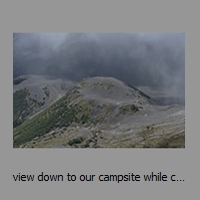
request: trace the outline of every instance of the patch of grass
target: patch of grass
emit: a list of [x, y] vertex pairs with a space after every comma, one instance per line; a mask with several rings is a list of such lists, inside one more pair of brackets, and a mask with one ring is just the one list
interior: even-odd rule
[[47, 86], [43, 88], [42, 88], [44, 92], [44, 94], [48, 97], [50, 97], [50, 92]]
[[31, 99], [29, 90], [25, 88], [25, 89], [15, 91], [13, 94], [13, 128], [17, 127], [18, 126], [23, 123], [23, 122], [27, 120], [28, 116], [31, 116], [29, 115], [33, 114], [34, 109], [38, 108], [44, 105], [46, 103], [44, 102], [39, 102], [34, 98], [32, 98]]
[[84, 139], [82, 138], [84, 137], [78, 137], [76, 138], [75, 138], [71, 140], [70, 139], [68, 143], [71, 147], [73, 145], [82, 143]]
[[169, 137], [165, 137], [160, 140], [160, 141], [155, 144], [155, 148], [181, 148], [185, 147], [185, 134], [183, 133], [181, 134], [176, 134]]
[[120, 107], [119, 108], [119, 114], [123, 114], [124, 115], [129, 112], [131, 113], [135, 113], [135, 112], [139, 111], [139, 108], [133, 104], [127, 104], [129, 105], [124, 105]]

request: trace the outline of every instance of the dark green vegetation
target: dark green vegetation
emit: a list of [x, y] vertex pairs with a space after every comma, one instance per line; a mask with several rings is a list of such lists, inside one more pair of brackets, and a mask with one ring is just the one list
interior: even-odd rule
[[50, 97], [50, 92], [48, 88], [47, 89], [47, 85], [46, 87], [42, 88], [44, 92], [44, 94], [48, 97]]
[[[71, 123], [82, 124], [86, 123], [92, 110], [92, 104], [86, 100], [82, 98], [78, 91], [74, 90], [70, 92], [47, 109], [30, 120], [27, 121], [22, 124], [18, 127], [14, 129], [14, 147], [17, 147], [22, 144], [33, 139], [33, 138], [37, 136], [41, 136], [57, 128], [69, 126]], [[78, 102], [76, 102], [75, 98], [78, 98]], [[70, 104], [71, 101], [73, 101], [73, 104]]]
[[71, 140], [69, 140], [68, 144], [71, 146], [75, 144], [79, 144], [83, 142], [84, 138], [83, 140], [83, 137], [77, 137], [79, 138], [75, 138]]
[[19, 84], [23, 81], [27, 79], [28, 78], [16, 78], [18, 79], [14, 79], [13, 82], [14, 85], [18, 85]]
[[127, 112], [134, 113], [139, 111], [139, 108], [133, 104], [131, 105], [126, 105], [119, 107], [119, 114], [121, 114], [125, 115]]
[[30, 92], [26, 88], [22, 90], [19, 90], [13, 93], [13, 126], [14, 128], [21, 124], [22, 123], [26, 120], [28, 116], [30, 116], [36, 107], [40, 107], [45, 104], [43, 103], [45, 102], [39, 102], [35, 99], [30, 97]]

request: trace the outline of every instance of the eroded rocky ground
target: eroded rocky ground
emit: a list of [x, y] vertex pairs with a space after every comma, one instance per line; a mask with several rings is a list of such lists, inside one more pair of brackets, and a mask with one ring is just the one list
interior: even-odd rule
[[[136, 121], [134, 120], [135, 116], [134, 117], [130, 116], [129, 119], [125, 119], [119, 122], [112, 124], [105, 124], [93, 126], [80, 126], [74, 125], [58, 129], [40, 137], [36, 137], [31, 141], [24, 144], [20, 147], [31, 148], [185, 148], [185, 114], [184, 107], [179, 107], [177, 105], [166, 111], [161, 111], [159, 116], [152, 116], [145, 115]], [[146, 122], [145, 118], [150, 118]]]

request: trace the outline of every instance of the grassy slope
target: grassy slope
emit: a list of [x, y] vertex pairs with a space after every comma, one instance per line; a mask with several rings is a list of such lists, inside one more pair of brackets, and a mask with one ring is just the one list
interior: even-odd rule
[[[18, 147], [19, 145], [31, 140], [35, 137], [37, 136], [41, 136], [59, 127], [68, 126], [73, 122], [78, 123], [83, 123], [87, 122], [88, 117], [92, 109], [92, 105], [84, 99], [80, 97], [82, 96], [76, 91], [74, 89], [73, 91], [68, 94], [70, 95], [65, 96], [52, 105], [44, 111], [33, 118], [32, 119], [25, 122], [16, 128], [14, 130], [14, 141], [13, 145], [14, 147]], [[78, 103], [74, 102], [74, 105], [68, 105], [71, 101], [76, 99], [77, 97], [78, 99]]]
[[42, 106], [43, 104], [44, 106], [44, 102], [39, 102], [35, 99], [30, 97], [30, 93], [28, 89], [24, 88], [26, 89], [19, 90], [13, 93], [13, 125], [14, 129], [16, 127], [25, 121], [29, 115], [30, 116], [32, 114], [34, 109]]

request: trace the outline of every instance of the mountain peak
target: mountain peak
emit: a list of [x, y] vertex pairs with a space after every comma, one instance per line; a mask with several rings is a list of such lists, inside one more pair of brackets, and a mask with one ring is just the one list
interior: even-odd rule
[[84, 97], [88, 99], [92, 99], [100, 103], [106, 102], [106, 101], [112, 104], [118, 104], [116, 105], [123, 104], [130, 104], [134, 102], [138, 104], [145, 104], [149, 103], [149, 99], [151, 98], [136, 88], [117, 79], [112, 77], [89, 77], [91, 78], [86, 78], [84, 79], [79, 83], [75, 86], [75, 89], [79, 91]]

